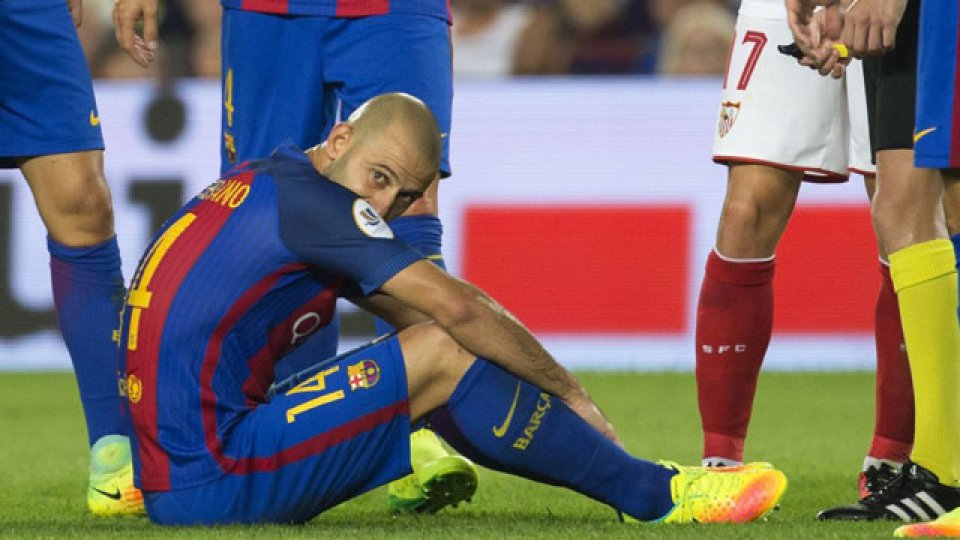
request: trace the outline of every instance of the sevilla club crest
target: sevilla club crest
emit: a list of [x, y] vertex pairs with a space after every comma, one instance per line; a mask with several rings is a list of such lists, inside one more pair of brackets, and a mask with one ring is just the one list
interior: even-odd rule
[[720, 137], [722, 138], [728, 134], [732, 128], [740, 112], [741, 102], [722, 102], [718, 126], [718, 132]]

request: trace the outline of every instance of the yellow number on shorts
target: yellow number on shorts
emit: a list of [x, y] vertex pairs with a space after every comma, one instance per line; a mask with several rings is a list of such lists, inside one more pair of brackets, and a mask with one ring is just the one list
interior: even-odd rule
[[[337, 391], [321, 395], [315, 398], [290, 408], [286, 413], [286, 417], [287, 423], [293, 423], [297, 415], [324, 405], [344, 398], [345, 394], [343, 390], [337, 390]], [[335, 366], [329, 369], [324, 370], [288, 391], [285, 395], [289, 396], [294, 394], [308, 392], [323, 392], [326, 388], [325, 377], [339, 371], [339, 366]]]

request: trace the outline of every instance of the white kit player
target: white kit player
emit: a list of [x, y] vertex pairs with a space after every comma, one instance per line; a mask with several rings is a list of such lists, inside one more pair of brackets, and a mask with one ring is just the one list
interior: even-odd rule
[[[698, 303], [696, 327], [696, 372], [699, 406], [704, 434], [703, 464], [719, 466], [741, 464], [758, 374], [772, 334], [774, 254], [794, 207], [802, 181], [845, 182], [851, 172], [863, 174], [871, 198], [874, 188], [862, 67], [855, 59], [840, 79], [827, 78], [800, 65], [777, 46], [792, 44], [783, 0], [742, 0], [736, 25], [736, 33], [724, 81], [713, 159], [728, 166], [728, 183], [714, 250], [709, 255]], [[878, 412], [873, 441], [861, 475], [861, 490], [874, 487], [889, 470], [881, 465], [902, 463], [909, 453], [913, 427], [912, 409], [900, 398], [889, 400], [890, 389], [904, 387], [912, 404], [908, 362], [901, 348], [902, 338], [897, 301], [889, 277], [889, 270], [881, 263], [885, 277], [877, 308], [878, 386]]]

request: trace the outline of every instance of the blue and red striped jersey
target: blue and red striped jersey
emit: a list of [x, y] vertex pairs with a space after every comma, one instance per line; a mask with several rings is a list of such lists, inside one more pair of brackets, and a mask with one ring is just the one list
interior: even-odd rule
[[420, 14], [441, 18], [450, 22], [451, 18], [450, 0], [221, 0], [222, 5], [227, 8], [258, 12], [262, 13], [353, 18], [395, 13]]
[[422, 256], [392, 236], [390, 228], [364, 199], [319, 174], [301, 150], [285, 145], [267, 159], [239, 167], [194, 198], [166, 223], [143, 257], [131, 285], [124, 311], [120, 345], [125, 366], [126, 391], [136, 434], [135, 461], [138, 483], [144, 490], [161, 491], [198, 485], [230, 473], [235, 462], [223, 446], [224, 435], [236, 421], [262, 403], [273, 380], [275, 363], [315, 331], [329, 323], [338, 295], [367, 295]]

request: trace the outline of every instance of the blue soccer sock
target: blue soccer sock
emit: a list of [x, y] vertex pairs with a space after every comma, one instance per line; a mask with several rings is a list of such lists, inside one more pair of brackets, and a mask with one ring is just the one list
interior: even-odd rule
[[457, 386], [447, 405], [429, 416], [433, 429], [462, 454], [487, 467], [549, 484], [567, 487], [612, 506], [640, 520], [654, 520], [666, 515], [674, 506], [670, 490], [670, 480], [676, 471], [631, 456], [589, 425], [557, 398], [545, 393], [488, 361], [479, 357]]
[[118, 382], [118, 350], [111, 336], [118, 326], [124, 291], [120, 254], [115, 237], [100, 244], [87, 247], [69, 247], [48, 238], [53, 295], [60, 328], [74, 367], [86, 420], [90, 446], [104, 435], [127, 433], [121, 410]]
[[[445, 270], [446, 268], [441, 252], [442, 224], [438, 217], [430, 214], [402, 216], [390, 221], [390, 226], [396, 238], [414, 248], [439, 267]], [[377, 335], [382, 335], [394, 331], [393, 327], [381, 319], [376, 317], [375, 322]]]

